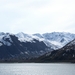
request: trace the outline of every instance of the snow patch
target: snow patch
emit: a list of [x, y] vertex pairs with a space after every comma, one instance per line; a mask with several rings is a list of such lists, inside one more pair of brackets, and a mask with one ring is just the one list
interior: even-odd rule
[[1, 46], [4, 44], [0, 43], [0, 47]]
[[61, 48], [62, 47], [63, 47], [61, 43], [56, 41], [50, 41], [52, 44], [56, 45]]
[[75, 57], [74, 53], [73, 56], [74, 57]]
[[17, 39], [21, 42], [32, 42], [33, 39], [31, 38], [25, 37], [27, 38], [19, 38]]
[[[11, 42], [13, 42], [10, 36], [10, 34], [6, 33], [7, 34], [2, 33], [2, 35], [0, 32], [0, 41], [5, 45], [10, 46], [11, 44]], [[8, 39], [9, 39], [9, 41], [5, 40]]]
[[28, 55], [28, 52], [26, 52], [24, 53]]

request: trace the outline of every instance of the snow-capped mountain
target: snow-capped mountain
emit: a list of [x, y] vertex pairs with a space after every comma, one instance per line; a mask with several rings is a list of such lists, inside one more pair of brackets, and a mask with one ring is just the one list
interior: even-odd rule
[[22, 33], [18, 34], [15, 36], [14, 34], [6, 33], [0, 33], [0, 59], [4, 60], [5, 59], [18, 59], [16, 60], [21, 59], [28, 59], [38, 57], [46, 53], [47, 52], [51, 51], [49, 50], [53, 50], [58, 47], [56, 47], [56, 46], [52, 44], [48, 47], [44, 42], [44, 41], [37, 39], [39, 38], [34, 37], [31, 35], [26, 34]]
[[60, 47], [60, 48], [64, 46], [75, 38], [75, 34], [68, 33], [64, 32], [54, 32], [50, 33], [47, 33], [43, 34], [44, 38], [50, 41], [52, 44], [57, 45]]
[[19, 33], [15, 35], [19, 38], [20, 41], [31, 41], [32, 43], [33, 39], [36, 39], [40, 41], [44, 41], [44, 43], [48, 46], [52, 45], [51, 44], [55, 45], [59, 48], [63, 47], [64, 46], [68, 43], [75, 38], [75, 34], [68, 33], [64, 32], [51, 32], [53, 33], [49, 33], [39, 34], [40, 33], [34, 34], [29, 34]]
[[45, 54], [45, 55], [42, 56], [37, 59], [37, 62], [75, 62], [75, 39], [73, 40], [63, 47], [57, 50], [55, 50]]
[[[15, 34], [10, 34], [13, 35], [14, 35], [19, 38], [17, 39], [21, 42], [35, 42], [33, 40], [35, 39], [39, 41], [43, 41], [47, 46], [50, 46], [52, 44], [58, 46], [58, 47], [62, 47], [66, 45], [68, 43], [75, 38], [75, 34], [67, 33], [63, 32], [65, 33], [61, 32], [55, 32], [42, 34], [37, 33], [39, 34], [26, 34], [22, 32], [21, 33]], [[10, 37], [10, 36], [9, 37], [10, 33], [5, 33], [1, 32], [0, 35], [0, 42], [4, 42], [2, 43], [10, 46], [10, 44], [8, 43], [13, 42]], [[6, 42], [6, 40], [4, 39], [9, 38], [10, 42]], [[49, 44], [50, 44], [50, 45], [49, 45]]]
[[22, 32], [18, 33], [19, 34], [15, 34], [5, 33], [1, 32], [0, 35], [0, 59], [4, 60], [2, 59], [9, 59], [7, 58], [12, 59], [10, 58], [15, 59], [25, 59], [30, 58], [28, 59], [38, 57], [44, 54], [57, 49], [62, 47], [68, 43], [75, 38], [75, 34], [67, 33], [63, 33], [55, 32], [51, 33], [39, 34], [40, 33], [36, 34], [26, 34]]
[[10, 35], [11, 34], [7, 33], [6, 34], [2, 32], [1, 34], [0, 32], [0, 46], [4, 45], [9, 46], [11, 46], [12, 41], [13, 42], [11, 38], [10, 39]]
[[35, 42], [34, 39], [38, 40], [39, 42], [43, 41], [44, 42], [46, 46], [51, 47], [53, 48], [51, 49], [57, 49], [58, 48], [57, 45], [52, 44], [49, 40], [45, 39], [41, 34], [26, 34], [22, 32], [17, 34], [16, 33], [16, 37], [18, 37], [18, 40], [21, 42]]

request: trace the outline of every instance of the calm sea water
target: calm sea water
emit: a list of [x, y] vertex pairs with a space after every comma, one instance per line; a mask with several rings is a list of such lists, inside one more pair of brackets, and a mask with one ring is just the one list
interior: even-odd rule
[[66, 63], [68, 64], [62, 63], [0, 63], [0, 75], [75, 75], [75, 64], [70, 64]]

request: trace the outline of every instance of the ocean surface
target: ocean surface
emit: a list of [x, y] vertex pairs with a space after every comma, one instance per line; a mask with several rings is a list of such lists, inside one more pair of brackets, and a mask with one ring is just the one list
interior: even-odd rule
[[67, 63], [0, 63], [0, 75], [75, 75], [75, 64]]

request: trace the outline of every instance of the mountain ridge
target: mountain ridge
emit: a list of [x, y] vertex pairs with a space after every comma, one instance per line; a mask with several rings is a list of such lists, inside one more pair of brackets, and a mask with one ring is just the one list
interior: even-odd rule
[[[25, 35], [27, 35], [25, 38], [28, 38], [26, 40], [29, 39], [30, 42], [34, 38], [40, 41], [44, 41], [45, 40], [53, 44], [58, 46], [58, 47], [60, 47], [60, 48], [66, 45], [66, 44], [75, 38], [75, 34], [72, 34], [72, 33], [67, 33], [67, 32], [64, 32], [64, 33], [63, 32], [52, 32], [52, 33], [44, 33], [44, 34], [39, 34], [39, 33], [36, 33], [36, 34], [30, 34], [30, 35], [27, 35], [26, 33]], [[17, 35], [19, 34], [20, 35], [21, 33], [18, 33]], [[24, 34], [24, 33], [23, 34]], [[17, 36], [18, 37], [18, 36]]]
[[[75, 34], [67, 33], [54, 32], [52, 33], [38, 34], [40, 33], [36, 34], [26, 34], [22, 32], [17, 34], [5, 33], [1, 32], [0, 35], [0, 60], [13, 60], [18, 61], [16, 60], [20, 61], [18, 60], [24, 60], [33, 58], [37, 58], [45, 54], [46, 53], [53, 51], [57, 52], [56, 51], [56, 50], [64, 46], [68, 43], [75, 38]], [[61, 47], [60, 45], [61, 43]]]

